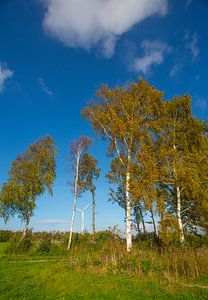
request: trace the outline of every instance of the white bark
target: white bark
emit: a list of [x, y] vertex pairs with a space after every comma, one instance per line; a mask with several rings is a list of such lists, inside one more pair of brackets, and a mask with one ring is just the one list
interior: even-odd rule
[[30, 216], [27, 216], [26, 219], [25, 226], [23, 230], [22, 236], [20, 240], [21, 241], [24, 239], [27, 233], [29, 228]]
[[126, 238], [127, 248], [127, 252], [131, 252], [132, 248], [132, 243], [131, 222], [131, 212], [132, 210], [130, 196], [130, 175], [129, 168], [130, 154], [128, 151], [128, 164], [126, 176]]
[[181, 215], [181, 202], [180, 189], [177, 185], [176, 191], [177, 189], [177, 218], [179, 227], [180, 235], [180, 242], [183, 244], [185, 240], [184, 236], [183, 227]]
[[[181, 244], [183, 244], [185, 240], [184, 235], [183, 229], [183, 225], [181, 215], [181, 198], [180, 189], [177, 185], [176, 187], [176, 198], [177, 202], [176, 209], [176, 215], [178, 223], [179, 228], [180, 240]], [[175, 160], [173, 166], [173, 171], [176, 176], [176, 173]], [[175, 142], [174, 140], [173, 148], [176, 152], [176, 147]], [[175, 129], [174, 127], [174, 131], [175, 133]], [[174, 139], [175, 141], [175, 138]]]
[[83, 209], [82, 214], [82, 236], [84, 233], [84, 222], [85, 216], [85, 212]]
[[67, 250], [70, 250], [71, 246], [73, 230], [73, 228], [75, 220], [75, 216], [76, 206], [77, 199], [78, 183], [79, 167], [80, 157], [81, 153], [79, 151], [77, 155], [76, 166], [76, 172], [74, 184], [74, 201], [72, 215], [70, 231], [70, 234], [68, 244]]
[[92, 227], [93, 237], [93, 241], [95, 241], [95, 194], [93, 190], [92, 195]]

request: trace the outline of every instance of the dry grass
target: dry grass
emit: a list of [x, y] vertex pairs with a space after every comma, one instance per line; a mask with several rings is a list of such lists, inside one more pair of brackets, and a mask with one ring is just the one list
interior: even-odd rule
[[131, 254], [126, 253], [125, 243], [121, 240], [111, 240], [109, 241], [105, 241], [100, 247], [91, 245], [85, 246], [79, 245], [75, 245], [69, 255], [69, 259], [68, 264], [73, 268], [77, 270], [83, 270], [83, 268], [93, 273], [106, 274], [106, 273], [121, 274], [128, 274], [139, 277], [153, 279], [155, 278], [172, 283], [177, 281], [182, 278], [186, 281], [190, 282], [194, 282], [204, 276], [208, 275], [208, 247], [203, 247], [196, 249], [184, 247], [171, 247], [165, 250], [159, 252], [157, 249], [142, 249], [136, 244]]

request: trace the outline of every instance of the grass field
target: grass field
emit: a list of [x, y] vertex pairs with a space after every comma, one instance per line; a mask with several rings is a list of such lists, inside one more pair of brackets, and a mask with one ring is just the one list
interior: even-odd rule
[[156, 281], [141, 279], [134, 277], [109, 274], [101, 275], [83, 271], [78, 272], [70, 267], [66, 262], [59, 262], [25, 263], [21, 262], [13, 263], [6, 263], [0, 262], [0, 299], [188, 299], [208, 299], [208, 289], [201, 287], [166, 284], [161, 284]]
[[3, 242], [1, 243], [0, 244], [0, 259], [2, 255], [8, 244], [9, 243]]
[[[34, 252], [33, 249], [26, 253], [21, 253], [9, 254], [5, 249], [11, 244], [7, 243], [0, 243], [0, 299], [100, 299], [184, 299], [208, 299], [207, 256], [207, 248], [200, 248], [196, 253], [191, 250], [173, 248], [170, 252], [164, 252], [159, 255], [157, 251], [152, 249], [137, 249], [135, 244], [135, 249], [131, 255], [127, 255], [122, 241], [109, 239], [110, 240], [98, 241], [94, 244], [90, 242], [75, 243], [70, 252], [64, 251], [65, 247], [58, 249], [53, 248], [47, 253]], [[36, 247], [36, 243], [32, 247]]]

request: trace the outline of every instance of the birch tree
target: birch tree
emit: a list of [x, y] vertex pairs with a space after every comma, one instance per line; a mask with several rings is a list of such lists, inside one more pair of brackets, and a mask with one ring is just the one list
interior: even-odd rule
[[156, 157], [154, 149], [155, 136], [159, 126], [155, 126], [152, 128], [151, 135], [140, 147], [137, 151], [135, 156], [136, 158], [133, 164], [132, 169], [133, 174], [132, 178], [131, 187], [132, 195], [135, 200], [135, 214], [139, 219], [142, 225], [144, 234], [146, 234], [145, 221], [145, 215], [149, 215], [152, 221], [148, 223], [153, 225], [153, 229], [155, 236], [157, 233], [156, 225], [154, 215], [159, 213], [161, 210], [160, 206], [157, 206], [158, 202], [158, 191], [157, 189], [158, 175], [159, 177]]
[[26, 152], [21, 155], [18, 155], [16, 159], [12, 163], [9, 173], [9, 178], [7, 182], [3, 184], [0, 195], [1, 211], [2, 211], [6, 222], [9, 217], [17, 214], [20, 219], [26, 223], [23, 231], [22, 240], [28, 232], [30, 220], [34, 212], [36, 205], [36, 199], [46, 191], [52, 194], [52, 187], [55, 177], [56, 163], [55, 159], [56, 153], [56, 148], [54, 145], [54, 141], [52, 137], [48, 136], [40, 139], [35, 143], [29, 146]]
[[[123, 169], [118, 159], [114, 158], [115, 159], [112, 159], [109, 172], [106, 175], [107, 180], [108, 178], [109, 183], [113, 185], [117, 185], [117, 186], [116, 190], [115, 187], [110, 187], [109, 199], [112, 203], [116, 203], [122, 208], [125, 210], [125, 223], [126, 221], [126, 200], [125, 189], [126, 191], [125, 182], [125, 178], [123, 173]], [[146, 230], [144, 216], [144, 210], [141, 201], [134, 198], [134, 194], [132, 190], [132, 183], [131, 186], [131, 196], [133, 212], [132, 213], [132, 219], [134, 223], [135, 221], [136, 227], [136, 228], [139, 234], [141, 233], [140, 229], [140, 225], [141, 223], [143, 229], [143, 233], [146, 234]], [[135, 175], [133, 171], [131, 176], [132, 180], [132, 182]]]
[[87, 153], [84, 153], [83, 157], [81, 158], [80, 165], [79, 186], [85, 191], [89, 190], [92, 196], [92, 227], [93, 241], [95, 241], [95, 234], [96, 230], [95, 219], [95, 209], [96, 205], [95, 200], [95, 193], [96, 189], [95, 182], [99, 177], [100, 173], [100, 168], [97, 167], [98, 162], [96, 158], [94, 158], [91, 154]]
[[136, 149], [143, 143], [145, 139], [151, 136], [151, 127], [152, 127], [155, 114], [155, 109], [162, 99], [162, 93], [150, 86], [149, 86], [147, 82], [141, 80], [137, 83], [133, 83], [126, 87], [119, 87], [111, 90], [108, 86], [104, 85], [99, 89], [97, 93], [99, 100], [97, 103], [91, 102], [89, 107], [85, 108], [83, 112], [83, 117], [89, 119], [97, 134], [109, 142], [109, 155], [116, 155], [122, 167], [125, 180], [126, 215], [126, 239], [127, 251], [130, 252], [132, 248], [132, 235], [131, 231], [132, 227], [132, 222], [131, 218], [132, 214], [132, 203], [130, 186], [132, 173], [131, 172], [131, 166], [135, 156]]
[[207, 165], [207, 138], [205, 132], [205, 124], [201, 121], [196, 120], [193, 116], [191, 110], [191, 101], [190, 96], [186, 95], [181, 97], [176, 97], [172, 100], [165, 103], [164, 104], [160, 119], [160, 129], [157, 135], [156, 150], [158, 157], [160, 177], [160, 189], [164, 189], [168, 197], [167, 207], [168, 213], [171, 213], [175, 215], [178, 225], [180, 241], [183, 244], [185, 240], [184, 231], [184, 224], [188, 221], [185, 217], [192, 208], [197, 202], [200, 203], [199, 199], [201, 194], [201, 202], [206, 204], [207, 195], [202, 191], [207, 191]]
[[73, 194], [74, 198], [73, 205], [72, 216], [70, 230], [69, 238], [68, 243], [67, 250], [70, 250], [71, 247], [73, 230], [75, 220], [75, 216], [77, 201], [77, 199], [80, 194], [82, 190], [82, 186], [79, 184], [80, 168], [80, 163], [83, 156], [85, 152], [89, 146], [92, 142], [93, 141], [89, 138], [84, 136], [82, 137], [72, 143], [70, 147], [70, 159], [72, 159], [73, 163], [72, 170], [74, 175], [73, 186]]
[[204, 121], [199, 121], [194, 118], [191, 119], [189, 134], [189, 144], [188, 153], [184, 161], [185, 167], [180, 170], [181, 185], [185, 186], [181, 193], [181, 198], [183, 203], [186, 203], [186, 207], [183, 208], [182, 215], [182, 220], [184, 224], [186, 229], [198, 231], [197, 230], [199, 227], [207, 232], [208, 224], [208, 137], [207, 135], [208, 131], [208, 127]]

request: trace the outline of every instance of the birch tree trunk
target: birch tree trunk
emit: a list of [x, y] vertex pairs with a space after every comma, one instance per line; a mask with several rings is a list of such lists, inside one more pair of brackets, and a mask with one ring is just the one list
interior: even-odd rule
[[127, 252], [131, 252], [132, 248], [132, 241], [131, 224], [131, 211], [132, 209], [130, 195], [130, 176], [129, 167], [130, 157], [130, 153], [128, 150], [128, 162], [126, 176], [126, 238], [127, 248]]
[[141, 219], [143, 230], [144, 235], [146, 235], [146, 230], [145, 223], [142, 210], [140, 206], [138, 206], [138, 208], [140, 212]]
[[95, 241], [95, 195], [94, 191], [91, 192], [92, 196], [92, 227], [93, 237], [93, 241]]
[[75, 219], [75, 215], [77, 199], [78, 184], [79, 168], [80, 157], [80, 153], [78, 153], [76, 163], [76, 172], [74, 184], [74, 199], [72, 215], [70, 231], [69, 239], [68, 244], [67, 250], [70, 250], [71, 246], [73, 230], [74, 223]]
[[[185, 240], [183, 229], [183, 225], [181, 215], [181, 200], [180, 189], [177, 185], [176, 188], [176, 199], [177, 203], [176, 208], [176, 215], [178, 223], [179, 228], [180, 240], [181, 244], [183, 244]], [[175, 175], [177, 175], [176, 172], [175, 162], [174, 160], [173, 167], [173, 171]], [[176, 146], [174, 142], [173, 147], [176, 153]], [[174, 133], [175, 131], [175, 126], [174, 128]]]
[[82, 235], [84, 235], [84, 230], [85, 218], [85, 214], [84, 216], [85, 213], [86, 212], [82, 211]]
[[134, 208], [134, 212], [137, 229], [139, 235], [140, 233], [140, 220], [138, 212], [138, 208], [136, 205]]
[[180, 235], [180, 241], [182, 245], [185, 241], [184, 233], [183, 228], [182, 220], [181, 215], [181, 201], [180, 188], [177, 186], [176, 190], [177, 194], [177, 218], [179, 227]]
[[20, 241], [22, 241], [25, 237], [27, 233], [29, 228], [30, 217], [29, 214], [26, 218], [25, 227], [24, 227], [22, 235]]
[[154, 217], [153, 210], [151, 207], [150, 211], [153, 225], [155, 237], [157, 234], [157, 230]]

